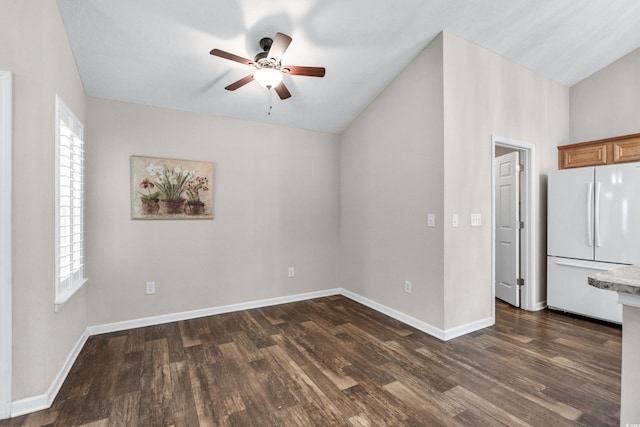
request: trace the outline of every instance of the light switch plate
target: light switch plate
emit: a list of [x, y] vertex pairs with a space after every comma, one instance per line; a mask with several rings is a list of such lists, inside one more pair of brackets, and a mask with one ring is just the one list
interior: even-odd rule
[[453, 213], [455, 214], [452, 214], [452, 227], [459, 227], [459, 216], [457, 213]]
[[471, 226], [474, 227], [478, 227], [482, 225], [481, 216], [481, 214], [477, 213], [473, 213], [475, 214], [471, 214]]
[[155, 286], [156, 286], [155, 282], [146, 282], [145, 287], [145, 291], [147, 295], [155, 294]]
[[435, 214], [431, 213], [427, 215], [427, 226], [430, 227], [435, 227]]

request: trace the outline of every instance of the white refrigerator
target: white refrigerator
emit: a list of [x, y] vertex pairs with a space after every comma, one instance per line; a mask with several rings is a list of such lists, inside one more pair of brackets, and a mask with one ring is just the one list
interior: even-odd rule
[[626, 265], [640, 263], [640, 163], [625, 164], [571, 169], [550, 173], [548, 181], [547, 254], [547, 305], [551, 308], [618, 323], [622, 323], [622, 308], [617, 302], [617, 293], [595, 288], [587, 284], [587, 276]]

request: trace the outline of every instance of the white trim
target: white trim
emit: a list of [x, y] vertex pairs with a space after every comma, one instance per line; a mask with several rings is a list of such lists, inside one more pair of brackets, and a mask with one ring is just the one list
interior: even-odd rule
[[627, 293], [618, 292], [618, 304], [621, 304], [634, 307], [640, 308], [640, 295], [629, 294]]
[[494, 318], [488, 318], [446, 330], [441, 329], [396, 310], [344, 289], [342, 289], [341, 294], [346, 297], [351, 299], [379, 312], [380, 312], [441, 340], [446, 341], [495, 324]]
[[435, 327], [396, 310], [390, 308], [342, 288], [336, 288], [327, 290], [273, 298], [209, 308], [149, 317], [86, 327], [85, 331], [72, 350], [64, 365], [45, 394], [33, 396], [14, 401], [11, 405], [11, 416], [14, 417], [45, 409], [50, 407], [87, 340], [90, 336], [95, 335], [126, 330], [134, 328], [150, 326], [220, 314], [252, 309], [336, 295], [342, 295], [437, 338], [444, 341], [493, 325], [493, 319], [488, 318], [450, 329], [444, 330]]
[[435, 327], [427, 323], [396, 310], [344, 289], [343, 288], [341, 294], [346, 297], [362, 304], [370, 308], [393, 318], [441, 340], [445, 340], [445, 332], [441, 329]]
[[521, 298], [521, 307], [526, 310], [533, 311], [539, 310], [540, 303], [536, 301], [538, 296], [538, 282], [537, 271], [538, 259], [536, 239], [537, 235], [536, 213], [538, 193], [536, 183], [538, 172], [536, 164], [536, 153], [534, 144], [510, 139], [492, 135], [491, 154], [491, 181], [492, 185], [491, 192], [491, 258], [492, 262], [491, 269], [491, 292], [492, 316], [495, 320], [495, 234], [495, 172], [493, 166], [496, 146], [501, 146], [521, 150], [524, 155], [522, 160], [525, 168], [525, 175], [522, 181], [522, 219], [525, 224], [522, 240], [522, 258], [526, 261], [521, 267], [521, 275], [525, 282], [523, 294]]
[[344, 289], [337, 288], [327, 290], [274, 298], [189, 311], [149, 317], [92, 326], [87, 327], [88, 335], [94, 335], [115, 332], [136, 328], [150, 326], [191, 319], [264, 307], [336, 295], [342, 295], [381, 313], [385, 314], [432, 336], [445, 341], [495, 324], [491, 317], [447, 330], [443, 330], [396, 310]]
[[33, 396], [26, 398], [21, 399], [14, 401], [11, 405], [11, 416], [15, 417], [28, 414], [49, 408], [48, 398], [46, 394], [39, 395]]
[[545, 299], [544, 301], [538, 302], [534, 305], [531, 311], [539, 311], [544, 309], [547, 308], [547, 303]]
[[265, 307], [323, 297], [341, 294], [340, 289], [327, 290], [260, 300], [249, 302], [189, 311], [136, 319], [93, 326], [87, 328], [89, 335], [93, 335], [121, 331], [136, 328], [156, 325], [220, 314]]
[[11, 412], [12, 390], [12, 126], [12, 73], [0, 70], [0, 233], [1, 237], [0, 242], [0, 419], [8, 418]]
[[444, 341], [459, 337], [494, 325], [495, 323], [495, 317], [491, 317], [476, 321], [463, 325], [456, 327], [444, 330]]
[[11, 417], [15, 417], [37, 411], [49, 408], [53, 402], [69, 373], [72, 367], [90, 335], [86, 329], [85, 332], [82, 334], [64, 363], [61, 369], [55, 377], [51, 385], [45, 394], [30, 397], [14, 401], [11, 406]]

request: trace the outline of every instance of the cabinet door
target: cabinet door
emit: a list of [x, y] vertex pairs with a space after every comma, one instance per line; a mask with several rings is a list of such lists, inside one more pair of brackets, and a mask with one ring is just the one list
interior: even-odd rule
[[640, 161], [640, 136], [629, 138], [622, 140], [613, 142], [613, 163], [617, 163], [634, 162]]
[[579, 167], [604, 165], [608, 163], [609, 153], [612, 145], [605, 143], [598, 144], [587, 144], [565, 148], [559, 148], [559, 169], [575, 168]]
[[549, 173], [548, 182], [548, 204], [547, 227], [548, 234], [547, 243], [548, 255], [589, 260], [593, 260], [593, 206], [594, 168], [578, 168]]

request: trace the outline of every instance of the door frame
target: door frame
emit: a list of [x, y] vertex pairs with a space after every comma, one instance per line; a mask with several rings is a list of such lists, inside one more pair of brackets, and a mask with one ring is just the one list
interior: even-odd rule
[[[515, 221], [521, 221], [521, 183], [523, 174], [520, 173], [520, 166], [523, 156], [520, 150], [512, 150], [507, 153], [494, 157], [494, 189], [495, 199], [494, 203], [495, 213], [494, 224], [496, 228], [496, 254], [500, 246], [499, 242], [505, 242], [501, 239], [506, 237], [501, 228], [505, 225], [501, 210], [503, 201], [500, 189], [505, 183], [501, 175], [502, 169], [499, 165], [503, 165], [508, 161], [503, 159], [508, 158], [509, 170], [508, 180], [510, 185], [509, 196], [510, 213], [507, 218], [510, 221], [508, 235], [510, 246], [508, 260], [503, 260], [498, 254], [494, 259], [494, 264], [496, 275], [494, 286], [496, 297], [517, 307], [522, 307], [521, 290], [515, 278], [521, 277], [521, 231], [516, 225]], [[511, 257], [515, 258], [513, 270], [509, 269], [508, 277], [504, 277], [499, 266], [504, 267], [511, 264]], [[499, 284], [508, 285], [509, 291]], [[496, 226], [500, 222], [501, 227]]]
[[9, 418], [11, 409], [12, 393], [12, 215], [12, 105], [12, 74], [7, 71], [0, 70], [0, 233], [3, 237], [0, 241], [0, 419]]
[[537, 219], [536, 211], [538, 192], [535, 179], [538, 175], [537, 167], [535, 162], [536, 156], [535, 145], [525, 142], [492, 135], [491, 152], [491, 177], [492, 181], [491, 198], [491, 258], [492, 262], [491, 271], [492, 316], [495, 321], [495, 263], [496, 255], [495, 240], [496, 236], [495, 221], [496, 214], [495, 209], [495, 179], [494, 162], [496, 145], [517, 150], [522, 154], [520, 160], [524, 167], [523, 177], [521, 177], [521, 219], [525, 224], [521, 238], [521, 276], [524, 280], [523, 290], [520, 299], [520, 305], [522, 309], [533, 311], [537, 310], [536, 305], [538, 286], [537, 268], [538, 258], [536, 249]]

